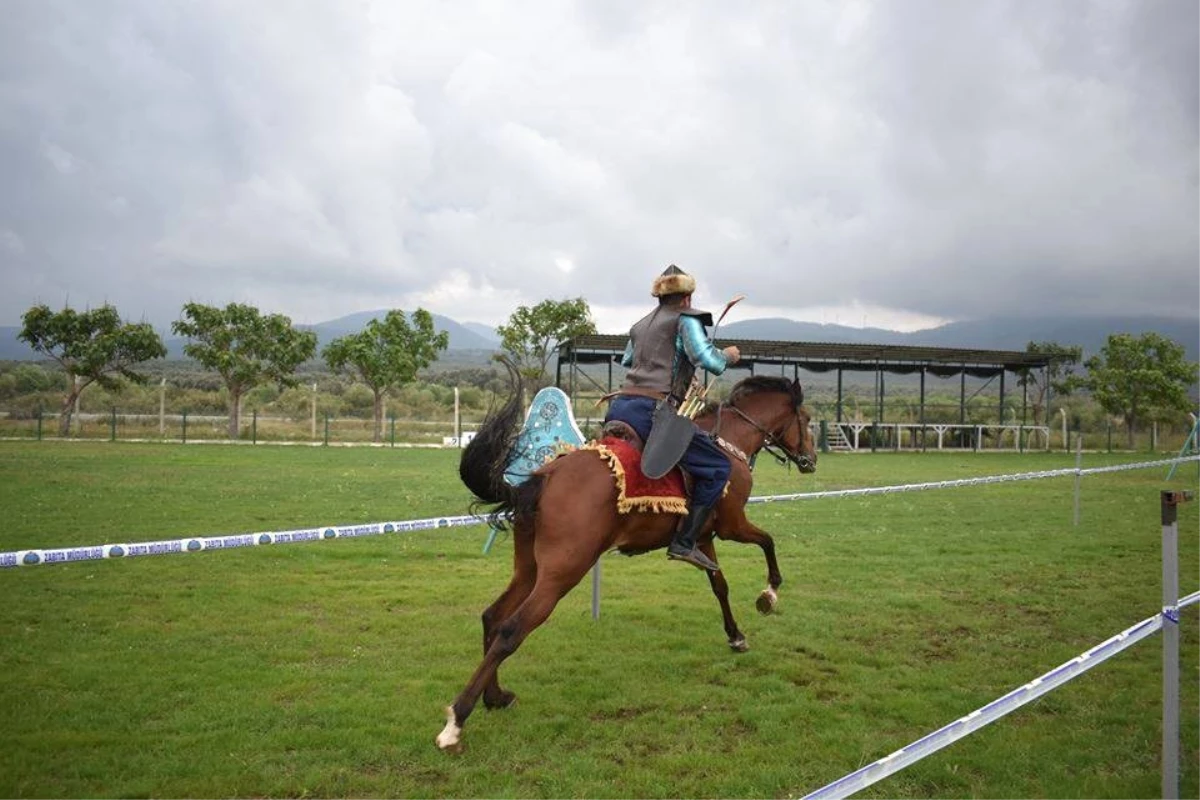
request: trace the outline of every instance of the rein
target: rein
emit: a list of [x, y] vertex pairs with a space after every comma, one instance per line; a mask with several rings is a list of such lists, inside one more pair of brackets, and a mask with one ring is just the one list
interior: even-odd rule
[[799, 414], [794, 415], [792, 420], [778, 437], [733, 404], [723, 402], [718, 407], [714, 429], [711, 435], [714, 440], [745, 462], [749, 463], [749, 459], [743, 451], [719, 436], [720, 425], [722, 418], [720, 411], [725, 408], [730, 409], [764, 436], [764, 440], [761, 449], [765, 450], [782, 465], [792, 463], [802, 470], [809, 470], [812, 465], [808, 457], [789, 450], [782, 440], [794, 425], [799, 425]]

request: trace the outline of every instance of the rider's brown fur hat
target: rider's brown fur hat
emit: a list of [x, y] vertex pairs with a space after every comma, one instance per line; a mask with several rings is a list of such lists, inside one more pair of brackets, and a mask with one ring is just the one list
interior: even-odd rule
[[672, 294], [691, 294], [695, 291], [696, 285], [695, 279], [676, 266], [672, 264], [659, 276], [654, 280], [652, 288], [652, 297], [659, 297]]

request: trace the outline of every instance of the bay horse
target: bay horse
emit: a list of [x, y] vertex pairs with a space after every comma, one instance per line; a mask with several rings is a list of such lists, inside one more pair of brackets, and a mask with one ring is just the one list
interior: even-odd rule
[[[567, 453], [544, 465], [519, 486], [512, 487], [502, 478], [521, 417], [521, 381], [513, 370], [514, 391], [502, 408], [487, 417], [460, 457], [460, 477], [481, 505], [492, 505], [491, 518], [511, 521], [515, 568], [508, 586], [482, 614], [484, 658], [447, 713], [447, 723], [435, 742], [444, 751], [460, 752], [462, 728], [481, 695], [486, 709], [509, 707], [517, 697], [498, 683], [498, 668], [552, 612], [558, 601], [580, 582], [604, 552], [615, 549], [630, 556], [668, 546], [680, 518], [679, 514], [642, 511], [618, 514], [616, 485], [610, 467], [595, 450], [582, 449]], [[717, 561], [712, 537], [758, 545], [766, 556], [768, 585], [755, 603], [764, 615], [774, 608], [781, 579], [771, 536], [746, 519], [745, 508], [752, 485], [751, 463], [759, 451], [766, 448], [778, 461], [796, 464], [802, 473], [815, 471], [816, 453], [800, 384], [780, 377], [752, 376], [737, 383], [724, 403], [710, 403], [695, 419], [730, 455], [732, 469], [728, 485], [697, 544], [710, 559]], [[730, 611], [726, 578], [719, 571], [705, 574], [720, 605], [729, 646], [738, 652], [749, 648]]]

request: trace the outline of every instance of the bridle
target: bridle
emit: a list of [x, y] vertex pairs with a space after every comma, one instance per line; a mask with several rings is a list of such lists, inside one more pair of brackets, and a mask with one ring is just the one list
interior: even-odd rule
[[720, 412], [721, 408], [729, 408], [756, 430], [763, 435], [764, 441], [761, 449], [765, 450], [781, 465], [794, 464], [803, 471], [811, 471], [814, 465], [811, 459], [806, 455], [792, 451], [786, 445], [784, 440], [792, 427], [800, 425], [798, 409], [792, 419], [779, 435], [774, 434], [733, 404], [724, 401], [718, 408], [717, 415], [717, 423], [712, 435], [714, 439], [723, 442], [718, 435], [721, 417]]

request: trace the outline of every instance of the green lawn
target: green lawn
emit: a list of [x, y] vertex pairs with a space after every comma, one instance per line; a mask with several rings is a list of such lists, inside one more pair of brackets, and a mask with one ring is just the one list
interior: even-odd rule
[[[592, 621], [586, 581], [502, 669], [502, 680], [521, 697], [510, 710], [472, 715], [462, 756], [446, 756], [433, 746], [443, 713], [480, 658], [479, 614], [508, 580], [511, 545], [504, 537], [484, 556], [485, 527], [476, 527], [180, 555], [27, 567], [1, 571], [0, 795], [18, 797], [789, 797], [802, 795], [977, 708], [1156, 612], [1161, 605], [1159, 494], [1167, 470], [1155, 468], [1084, 478], [1081, 525], [1072, 527], [1072, 477], [894, 495], [757, 505], [749, 515], [775, 536], [785, 579], [777, 615], [760, 617], [752, 605], [766, 578], [757, 548], [719, 544], [734, 609], [752, 651], [734, 655], [726, 646], [717, 606], [701, 573], [656, 555], [604, 558], [601, 620]], [[298, 528], [463, 514], [468, 503], [452, 451], [53, 442], [0, 443], [0, 551]], [[867, 797], [1158, 797], [1161, 643], [1155, 636], [1003, 720], [861, 793]], [[1074, 466], [1066, 454], [823, 455], [818, 473], [806, 477], [760, 462], [756, 495], [905, 483]], [[1183, 618], [1183, 796], [1198, 796], [1198, 613], [1192, 606]], [[1199, 502], [1181, 511], [1181, 591], [1189, 594], [1200, 584]], [[1180, 468], [1172, 488], [1196, 488], [1197, 469]], [[1127, 461], [1131, 456], [1085, 454], [1085, 467]]]

